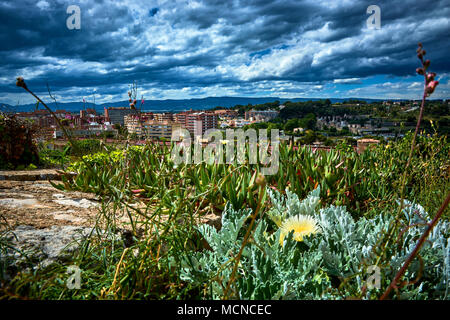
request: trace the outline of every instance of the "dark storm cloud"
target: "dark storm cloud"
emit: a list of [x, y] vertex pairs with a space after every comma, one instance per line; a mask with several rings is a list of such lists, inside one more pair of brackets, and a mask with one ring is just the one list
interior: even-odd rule
[[413, 75], [418, 62], [415, 53], [417, 42], [422, 41], [432, 60], [432, 69], [439, 73], [450, 73], [448, 54], [450, 39], [448, 19], [450, 15], [450, 0], [429, 2], [410, 0], [401, 2], [377, 1], [381, 9], [381, 29], [368, 31], [366, 25], [368, 1], [300, 1], [296, 0], [270, 1], [225, 1], [221, 0], [195, 1], [84, 1], [79, 4], [81, 11], [81, 30], [67, 30], [66, 25], [68, 0], [25, 1], [4, 1], [0, 3], [0, 60], [0, 92], [13, 94], [18, 91], [14, 86], [14, 76], [22, 75], [39, 91], [45, 91], [48, 81], [56, 91], [83, 94], [83, 89], [97, 88], [99, 94], [122, 94], [121, 90], [134, 80], [138, 80], [145, 88], [157, 88], [161, 91], [191, 88], [191, 94], [202, 94], [200, 89], [215, 86], [239, 88], [234, 92], [251, 93], [261, 81], [290, 81], [297, 84], [332, 83], [336, 79], [357, 79], [380, 75], [403, 77]]

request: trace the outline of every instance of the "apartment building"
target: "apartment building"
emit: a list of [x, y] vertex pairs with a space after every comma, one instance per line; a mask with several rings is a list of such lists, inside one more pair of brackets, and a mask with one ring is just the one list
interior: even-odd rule
[[219, 119], [224, 120], [232, 120], [238, 117], [238, 112], [235, 110], [221, 109], [219, 110], [215, 110], [214, 112], [217, 116], [218, 114]]
[[126, 127], [129, 134], [135, 134], [139, 136], [143, 136], [142, 124], [147, 121], [149, 120], [153, 120], [153, 116], [151, 115], [146, 114], [142, 114], [141, 113], [140, 118], [138, 114], [130, 114], [124, 116], [124, 126]]
[[[112, 125], [108, 124], [91, 123], [91, 124], [66, 129], [67, 134], [73, 137], [94, 137], [99, 136], [103, 134], [109, 134], [116, 135], [118, 131], [114, 129]], [[58, 139], [59, 138], [64, 138], [65, 136], [62, 130], [57, 127], [49, 129], [51, 130], [52, 138]]]
[[110, 107], [106, 108], [105, 106], [104, 111], [106, 121], [111, 123], [112, 124], [119, 124], [123, 126], [124, 124], [124, 116], [132, 114], [136, 114], [136, 110], [126, 107]]
[[204, 134], [206, 130], [216, 128], [218, 128], [218, 116], [215, 112], [205, 111], [196, 112], [194, 111], [187, 111], [185, 112], [179, 113], [175, 115], [175, 121], [181, 124], [185, 128], [193, 135], [195, 136]]
[[154, 119], [158, 121], [175, 121], [173, 113], [163, 112], [165, 113], [155, 113], [154, 115]]
[[164, 138], [170, 140], [172, 135], [173, 131], [181, 128], [183, 126], [181, 124], [174, 121], [162, 120], [164, 121], [157, 120], [157, 117], [154, 117], [147, 114], [142, 114], [140, 119], [135, 115], [129, 115], [125, 116], [125, 125], [127, 129], [130, 134], [135, 134], [139, 137], [144, 137], [150, 139], [157, 139]]
[[143, 124], [145, 131], [145, 136], [150, 139], [159, 139], [164, 138], [170, 140], [172, 136], [172, 132], [181, 128], [181, 124], [177, 123], [173, 121], [165, 121], [149, 120]]

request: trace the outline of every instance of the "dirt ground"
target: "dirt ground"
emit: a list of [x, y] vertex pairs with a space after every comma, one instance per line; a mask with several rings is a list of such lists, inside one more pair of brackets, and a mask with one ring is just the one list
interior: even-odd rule
[[[62, 191], [53, 187], [47, 179], [59, 179], [59, 173], [55, 170], [44, 170], [40, 169], [29, 171], [0, 171], [0, 231], [6, 227], [13, 229], [18, 226], [28, 226], [38, 229], [45, 229], [54, 226], [70, 226], [91, 227], [95, 226], [96, 218], [99, 212], [100, 203], [94, 194]], [[115, 211], [118, 225], [125, 229], [131, 229], [130, 221], [125, 208]], [[221, 217], [214, 214], [210, 214], [200, 218], [198, 222], [210, 224], [220, 229]], [[146, 204], [138, 200], [130, 206], [145, 208]], [[53, 180], [54, 184], [60, 181]]]
[[[12, 246], [19, 250], [9, 250], [7, 255], [13, 258], [14, 262], [12, 269], [8, 269], [8, 276], [11, 280], [18, 270], [17, 266], [23, 257], [20, 252], [27, 252], [33, 255], [41, 266], [48, 265], [60, 259], [66, 259], [66, 249], [75, 250], [76, 246], [72, 247], [75, 239], [79, 240], [80, 236], [87, 237], [97, 222], [97, 218], [100, 212], [100, 204], [97, 197], [93, 194], [78, 192], [69, 192], [61, 191], [53, 187], [49, 181], [34, 178], [43, 172], [21, 173], [0, 171], [0, 235], [5, 235]], [[130, 232], [132, 228], [124, 207], [114, 210], [116, 225], [120, 229], [116, 235], [124, 239], [124, 245], [130, 246], [134, 241]], [[220, 229], [221, 217], [213, 214], [200, 217], [198, 223], [208, 223]], [[136, 226], [137, 236], [144, 236], [146, 227], [137, 220]], [[146, 209], [146, 205], [137, 199], [130, 206]], [[104, 225], [100, 223], [98, 227], [104, 230]], [[178, 223], [183, 223], [182, 218]], [[163, 215], [162, 220], [167, 219]]]
[[8, 223], [11, 228], [20, 225], [26, 225], [41, 229], [56, 225], [93, 226], [97, 210], [98, 203], [94, 195], [80, 192], [67, 192], [61, 191], [53, 187], [49, 182], [44, 180], [32, 181], [18, 181], [0, 180], [0, 218]]

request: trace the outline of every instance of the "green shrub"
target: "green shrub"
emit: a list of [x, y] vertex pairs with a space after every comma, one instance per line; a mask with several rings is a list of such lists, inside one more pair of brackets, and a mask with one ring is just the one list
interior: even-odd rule
[[[412, 135], [408, 134], [405, 138], [386, 144], [381, 144], [358, 155], [351, 146], [341, 142], [334, 150], [313, 152], [308, 148], [291, 149], [287, 144], [280, 144], [279, 169], [277, 173], [267, 177], [268, 184], [279, 190], [284, 190], [288, 187], [300, 197], [304, 197], [318, 185], [322, 185], [321, 194], [322, 200], [330, 204], [345, 205], [354, 217], [359, 217], [374, 208], [373, 214], [380, 210], [380, 206], [392, 205], [398, 195], [401, 178], [407, 161]], [[71, 165], [70, 170], [79, 172], [76, 183], [67, 182], [71, 187], [82, 191], [107, 192], [103, 186], [113, 186], [117, 188], [144, 189], [148, 197], [153, 196], [157, 185], [161, 185], [160, 177], [167, 177], [165, 188], [169, 190], [178, 187], [184, 189], [195, 185], [194, 194], [208, 193], [208, 201], [217, 208], [224, 209], [225, 201], [230, 200], [235, 208], [240, 208], [247, 200], [251, 201], [253, 197], [247, 197], [247, 188], [255, 171], [259, 172], [260, 165], [244, 164], [212, 164], [182, 165], [175, 167], [168, 150], [164, 151], [160, 146], [150, 144], [142, 147], [131, 147], [126, 151], [101, 152], [84, 158], [86, 162], [93, 165], [89, 168], [81, 160]], [[436, 211], [450, 186], [448, 171], [450, 146], [445, 137], [431, 136], [423, 136], [418, 139], [407, 181], [407, 192], [411, 199], [419, 199], [428, 211]], [[212, 188], [216, 185], [221, 188]]]
[[75, 148], [71, 146], [70, 145], [68, 153], [73, 156], [81, 156], [98, 152], [102, 150], [101, 140], [97, 139], [87, 139], [83, 140], [74, 140], [74, 142], [76, 146], [76, 148]]
[[14, 116], [10, 116], [6, 114], [0, 113], [0, 169], [13, 169], [19, 167], [26, 167], [31, 164], [39, 164], [39, 158], [36, 145], [33, 140], [33, 137], [36, 131], [36, 127], [29, 121], [23, 120]]
[[70, 158], [68, 154], [70, 147], [66, 146], [63, 150], [53, 149], [48, 148], [45, 144], [39, 144], [39, 150], [40, 164], [45, 167], [59, 167], [64, 168], [66, 164], [70, 163]]

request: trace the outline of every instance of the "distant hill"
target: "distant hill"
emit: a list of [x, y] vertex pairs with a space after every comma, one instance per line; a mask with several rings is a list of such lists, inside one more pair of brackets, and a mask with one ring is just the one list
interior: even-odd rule
[[[250, 104], [254, 105], [269, 102], [279, 101], [282, 103], [289, 101], [295, 102], [312, 100], [310, 101], [322, 100], [325, 98], [293, 98], [291, 99], [275, 97], [209, 97], [198, 99], [184, 99], [176, 100], [172, 99], [162, 100], [146, 100], [143, 107], [143, 111], [152, 111], [156, 112], [171, 111], [182, 111], [191, 109], [195, 110], [206, 109], [210, 109], [219, 106], [228, 108], [237, 105], [246, 105]], [[78, 112], [84, 108], [83, 102], [78, 102], [56, 103], [52, 102], [47, 104], [52, 110], [66, 110], [72, 112]], [[0, 111], [13, 112], [25, 112], [34, 110], [37, 104], [27, 104], [16, 106], [0, 103]], [[98, 113], [103, 113], [104, 107], [126, 107], [129, 105], [128, 101], [118, 101], [109, 103], [99, 104], [86, 103], [86, 108], [94, 108]], [[377, 101], [382, 101], [382, 99], [350, 98], [329, 98], [332, 103], [353, 100], [363, 100], [369, 103]], [[42, 109], [43, 105], [38, 107]]]

